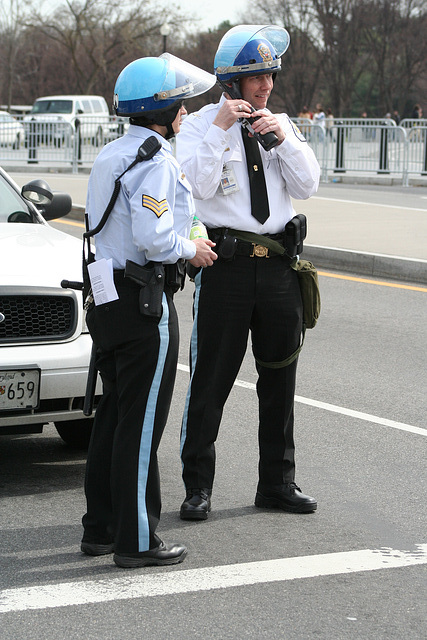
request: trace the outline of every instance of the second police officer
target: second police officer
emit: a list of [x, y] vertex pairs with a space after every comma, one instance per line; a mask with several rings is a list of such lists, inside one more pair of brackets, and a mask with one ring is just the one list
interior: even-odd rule
[[196, 266], [210, 266], [217, 257], [212, 251], [213, 241], [198, 238], [194, 242], [188, 239], [194, 211], [191, 189], [171, 151], [169, 139], [179, 131], [182, 118], [186, 111], [182, 101], [207, 91], [215, 84], [215, 77], [169, 54], [164, 54], [158, 58], [141, 58], [127, 65], [118, 77], [114, 92], [114, 104], [117, 115], [131, 119], [127, 134], [105, 146], [95, 160], [88, 184], [87, 209], [88, 225], [95, 237], [96, 259], [88, 265], [94, 299], [87, 310], [87, 323], [97, 350], [96, 364], [102, 378], [103, 395], [97, 408], [87, 462], [85, 486], [87, 510], [83, 518], [84, 531], [81, 548], [87, 555], [100, 555], [114, 552], [114, 562], [121, 567], [176, 564], [184, 559], [187, 548], [178, 544], [165, 544], [156, 534], [161, 508], [161, 501], [157, 451], [167, 419], [176, 374], [178, 351], [178, 326], [173, 294], [180, 286], [182, 276], [177, 267], [184, 259]]
[[[241, 25], [228, 31], [220, 42], [214, 61], [215, 73], [225, 90], [218, 104], [208, 105], [187, 117], [177, 138], [177, 156], [193, 189], [198, 217], [206, 226], [219, 257], [211, 269], [202, 269], [195, 277], [194, 323], [191, 344], [191, 375], [182, 425], [181, 453], [186, 494], [179, 513], [182, 519], [205, 520], [210, 510], [215, 468], [215, 445], [224, 405], [233, 385], [246, 351], [249, 331], [258, 373], [257, 390], [259, 405], [259, 474], [255, 502], [258, 507], [272, 507], [295, 512], [313, 512], [317, 507], [317, 500], [302, 493], [295, 481], [294, 402], [297, 362], [276, 369], [264, 365], [285, 361], [298, 347], [302, 325], [302, 304], [297, 275], [290, 264], [304, 235], [296, 238], [298, 227], [291, 199], [307, 199], [317, 191], [320, 173], [319, 165], [312, 150], [286, 114], [273, 115], [266, 107], [283, 54], [290, 43], [286, 29], [272, 25]], [[256, 140], [261, 136], [274, 134], [275, 145], [266, 151]], [[273, 239], [288, 250], [285, 256], [268, 248]], [[255, 116], [249, 136], [239, 121]]]

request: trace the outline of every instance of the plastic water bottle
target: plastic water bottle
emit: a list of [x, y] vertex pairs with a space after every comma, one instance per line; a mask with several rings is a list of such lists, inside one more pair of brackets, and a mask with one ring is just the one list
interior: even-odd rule
[[194, 216], [190, 232], [190, 240], [193, 240], [197, 238], [203, 238], [208, 239], [208, 235], [207, 230], [204, 224], [199, 220], [197, 216]]

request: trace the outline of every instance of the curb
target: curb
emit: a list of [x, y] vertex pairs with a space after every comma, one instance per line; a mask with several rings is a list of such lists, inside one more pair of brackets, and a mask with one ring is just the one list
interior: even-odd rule
[[423, 284], [427, 284], [427, 260], [415, 260], [410, 258], [363, 252], [305, 244], [303, 257], [313, 262], [317, 267], [334, 269], [339, 271], [352, 272], [373, 277], [391, 278]]

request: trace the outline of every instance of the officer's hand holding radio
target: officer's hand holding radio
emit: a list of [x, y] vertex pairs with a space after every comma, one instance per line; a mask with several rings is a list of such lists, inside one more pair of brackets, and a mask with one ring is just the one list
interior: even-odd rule
[[264, 111], [253, 111], [250, 120], [250, 125], [256, 134], [265, 135], [269, 133], [273, 133], [278, 137], [278, 146], [284, 141], [285, 135], [277, 119], [274, 115], [265, 113]]
[[[279, 145], [285, 139], [285, 135], [276, 117], [263, 111], [254, 111], [250, 103], [242, 99], [231, 100], [227, 99], [220, 109], [213, 123], [214, 124], [224, 130], [228, 130], [234, 123], [240, 119], [248, 119], [251, 127], [255, 132], [264, 135], [272, 132], [277, 136]], [[252, 136], [251, 129], [249, 128], [250, 136]]]

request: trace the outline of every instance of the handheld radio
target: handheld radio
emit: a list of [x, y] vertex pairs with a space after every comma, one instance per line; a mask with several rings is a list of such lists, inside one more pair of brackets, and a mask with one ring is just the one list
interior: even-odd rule
[[[242, 124], [257, 140], [266, 151], [269, 151], [277, 145], [279, 141], [273, 131], [265, 134], [256, 133], [250, 124], [261, 117], [259, 116], [253, 118], [242, 118], [241, 120]], [[230, 86], [218, 78], [217, 80], [223, 90], [234, 100], [243, 99], [237, 82], [232, 82], [232, 85]], [[252, 112], [256, 111], [252, 106]]]

